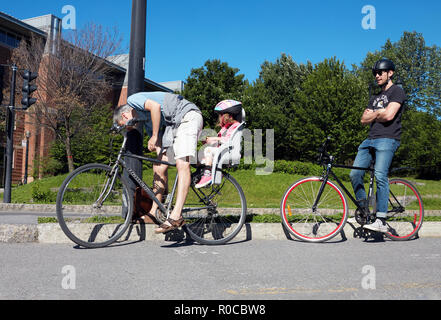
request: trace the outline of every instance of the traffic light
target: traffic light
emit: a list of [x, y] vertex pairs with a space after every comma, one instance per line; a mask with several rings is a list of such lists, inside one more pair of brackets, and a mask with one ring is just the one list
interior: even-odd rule
[[2, 104], [3, 98], [3, 92], [4, 84], [3, 80], [4, 74], [4, 68], [1, 64], [0, 66], [0, 105]]
[[24, 110], [28, 109], [31, 105], [35, 104], [37, 100], [36, 98], [32, 98], [31, 95], [33, 92], [37, 90], [37, 86], [33, 85], [31, 82], [37, 78], [38, 74], [25, 70], [22, 75], [24, 81], [22, 89], [23, 95], [21, 103]]

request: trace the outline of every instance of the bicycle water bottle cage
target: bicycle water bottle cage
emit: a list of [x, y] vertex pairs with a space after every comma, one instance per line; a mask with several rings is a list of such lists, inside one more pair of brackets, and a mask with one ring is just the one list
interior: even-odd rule
[[240, 164], [241, 154], [241, 144], [243, 132], [245, 125], [245, 117], [246, 115], [244, 109], [242, 109], [242, 117], [241, 122], [234, 130], [231, 135], [228, 141], [224, 142], [216, 151], [213, 157], [212, 170], [213, 184], [217, 185], [221, 184], [222, 180], [222, 173], [221, 171], [224, 166], [236, 166]]

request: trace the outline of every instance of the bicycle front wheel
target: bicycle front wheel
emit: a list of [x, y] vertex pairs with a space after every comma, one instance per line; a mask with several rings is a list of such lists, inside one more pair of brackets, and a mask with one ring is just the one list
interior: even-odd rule
[[201, 244], [214, 245], [225, 244], [234, 238], [240, 231], [245, 222], [247, 209], [245, 196], [242, 189], [236, 180], [224, 171], [221, 185], [211, 185], [205, 188], [197, 189], [192, 185], [193, 194], [191, 191], [187, 197], [186, 207], [183, 211], [183, 215], [186, 220], [184, 230], [189, 234], [192, 239]]
[[280, 211], [283, 225], [290, 233], [298, 239], [309, 242], [321, 242], [329, 240], [337, 235], [343, 228], [346, 222], [348, 214], [348, 207], [346, 197], [339, 187], [329, 180], [325, 183], [321, 197], [315, 209], [312, 209], [323, 183], [322, 178], [318, 177], [309, 177], [300, 180], [291, 185], [287, 190], [284, 195], [281, 202]]
[[388, 214], [387, 218], [388, 232], [384, 234], [390, 239], [399, 241], [408, 240], [416, 236], [422, 225], [424, 216], [424, 210], [422, 198], [414, 185], [408, 181], [403, 179], [390, 179], [389, 184], [390, 189], [389, 198]]
[[120, 175], [111, 175], [111, 167], [106, 165], [98, 164], [87, 164], [77, 169], [68, 176], [61, 186], [58, 192], [56, 206], [58, 221], [63, 231], [70, 240], [79, 245], [84, 247], [91, 248], [103, 247], [111, 244], [119, 239], [126, 231], [131, 222], [132, 212], [132, 204], [129, 200], [129, 194], [127, 185], [122, 179]]

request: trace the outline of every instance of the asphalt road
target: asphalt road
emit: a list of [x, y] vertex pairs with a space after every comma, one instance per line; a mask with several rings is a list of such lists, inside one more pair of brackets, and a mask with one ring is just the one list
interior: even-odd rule
[[407, 242], [366, 242], [358, 239], [317, 244], [294, 241], [260, 241], [256, 240], [212, 247], [189, 243], [178, 243], [147, 241], [100, 249], [80, 249], [68, 244], [49, 245], [36, 243], [22, 244], [0, 244], [1, 269], [0, 278], [0, 299], [37, 300], [123, 299], [174, 300], [214, 300], [218, 301], [233, 300], [307, 300], [328, 299], [335, 300], [408, 299], [441, 300], [441, 281], [439, 270], [441, 263], [440, 238], [425, 238]]

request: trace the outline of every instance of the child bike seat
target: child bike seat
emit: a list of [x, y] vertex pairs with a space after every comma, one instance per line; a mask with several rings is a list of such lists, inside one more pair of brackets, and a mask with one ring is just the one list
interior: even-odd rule
[[218, 185], [222, 182], [222, 175], [221, 170], [223, 166], [235, 166], [240, 163], [241, 155], [241, 144], [243, 132], [245, 125], [245, 118], [246, 114], [243, 108], [241, 113], [240, 123], [233, 131], [229, 140], [222, 144], [216, 151], [213, 157], [212, 170], [213, 184]]

